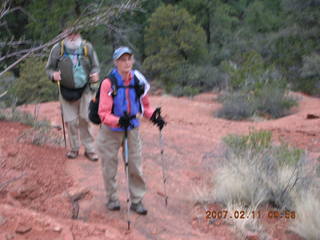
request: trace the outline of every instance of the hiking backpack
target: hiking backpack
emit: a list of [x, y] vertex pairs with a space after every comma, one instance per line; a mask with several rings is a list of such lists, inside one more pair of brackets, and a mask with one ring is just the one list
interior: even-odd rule
[[[111, 86], [113, 89], [111, 96], [114, 98], [117, 94], [117, 90], [120, 88], [134, 88], [138, 99], [144, 94], [145, 90], [145, 84], [139, 84], [140, 82], [139, 78], [134, 73], [134, 85], [132, 86], [118, 86], [117, 79], [111, 74], [110, 73], [107, 77], [111, 82]], [[98, 90], [94, 98], [90, 101], [89, 106], [89, 111], [88, 116], [90, 121], [95, 124], [101, 124], [101, 120], [98, 114], [99, 104], [100, 100], [100, 96], [101, 86], [104, 80], [103, 79], [100, 83]], [[112, 111], [113, 113], [113, 108]]]

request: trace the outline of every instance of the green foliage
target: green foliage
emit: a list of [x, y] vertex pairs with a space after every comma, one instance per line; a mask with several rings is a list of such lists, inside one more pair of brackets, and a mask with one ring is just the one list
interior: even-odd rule
[[30, 20], [27, 26], [28, 31], [28, 35], [34, 38], [43, 40], [44, 41], [48, 41], [60, 32], [66, 27], [66, 23], [75, 20], [75, 1], [73, 0], [69, 1], [59, 0], [52, 1], [44, 0], [31, 1], [33, 2], [28, 6], [28, 9], [34, 18], [38, 20], [34, 21]]
[[51, 101], [57, 99], [58, 94], [57, 92], [57, 88], [48, 78], [45, 71], [46, 60], [36, 57], [31, 57], [24, 61], [21, 65], [21, 69], [20, 76], [13, 85], [11, 89], [10, 88], [10, 93], [14, 95], [17, 99], [17, 105], [28, 103]]
[[223, 106], [216, 114], [217, 117], [233, 120], [239, 120], [246, 119], [254, 115], [255, 109], [254, 99], [250, 98], [249, 97], [245, 92], [239, 91], [235, 91], [237, 92], [225, 93], [221, 98], [223, 105]]
[[217, 116], [229, 119], [244, 119], [254, 115], [264, 116], [277, 118], [288, 114], [291, 107], [295, 106], [297, 102], [294, 98], [287, 95], [286, 82], [279, 73], [273, 66], [267, 66], [260, 55], [255, 52], [249, 52], [242, 57], [243, 60], [240, 66], [232, 62], [228, 63], [224, 63], [224, 69], [229, 75], [229, 92], [222, 98], [223, 108], [218, 111]]
[[[155, 0], [140, 2], [141, 11], [136, 11], [125, 13], [110, 19], [111, 29], [103, 26], [89, 28], [82, 33], [83, 37], [93, 43], [101, 63], [102, 76], [104, 76], [112, 64], [111, 56], [114, 49], [121, 45], [129, 45], [135, 52], [137, 67], [143, 66], [149, 76], [162, 82], [166, 90], [177, 95], [191, 95], [219, 86], [223, 86], [225, 79], [217, 69], [221, 69], [228, 62], [235, 62], [237, 66], [242, 64], [244, 55], [256, 51], [260, 56], [251, 60], [262, 61], [265, 66], [275, 67], [285, 82], [293, 89], [315, 94], [319, 92], [319, 77], [316, 68], [318, 63], [316, 55], [319, 51], [320, 17], [320, 4], [318, 0], [267, 0], [233, 0], [229, 1], [219, 0]], [[0, 45], [0, 55], [4, 56], [15, 50], [22, 50], [44, 42], [57, 35], [66, 25], [70, 25], [82, 14], [98, 7], [104, 8], [120, 3], [114, 0], [94, 1], [78, 0], [64, 1], [39, 0], [35, 1], [11, 1], [12, 7], [16, 10], [4, 16], [0, 25], [0, 42], [15, 41], [21, 40], [26, 42], [21, 45]], [[19, 56], [14, 56], [0, 61], [0, 68], [3, 69], [12, 63]], [[20, 65], [13, 70], [16, 78], [20, 75]], [[243, 88], [241, 80], [243, 76], [233, 79], [236, 83], [239, 79], [238, 88]], [[187, 68], [191, 77], [182, 74]], [[248, 72], [257, 70], [247, 68]], [[209, 72], [214, 73], [207, 78]]]
[[303, 64], [301, 72], [301, 77], [300, 81], [298, 81], [297, 85], [298, 89], [300, 89], [304, 92], [311, 94], [315, 94], [319, 95], [320, 89], [320, 67], [319, 69], [320, 63], [320, 55], [316, 53], [312, 53], [311, 55], [305, 56], [303, 58]]
[[267, 148], [271, 147], [272, 133], [273, 132], [265, 130], [261, 130], [259, 131], [252, 131], [247, 135], [236, 135], [232, 134], [227, 136], [223, 138], [223, 141], [230, 150], [237, 155], [242, 155], [250, 149], [252, 151], [256, 154]]
[[272, 154], [280, 161], [278, 163], [280, 167], [287, 166], [293, 166], [298, 163], [298, 161], [302, 158], [304, 154], [303, 150], [291, 146], [285, 143], [281, 143], [280, 145], [276, 146], [272, 146], [272, 132], [267, 130], [253, 130], [247, 135], [238, 135], [232, 134], [227, 136], [223, 138], [223, 142], [232, 153], [239, 156], [247, 157], [247, 156], [249, 150], [251, 155], [255, 155], [260, 153], [268, 149], [272, 150]]
[[[245, 14], [245, 21], [251, 29], [255, 32], [268, 32], [276, 30], [280, 27], [281, 23], [281, 19], [279, 6], [275, 7], [269, 6], [270, 2], [268, 1], [261, 1], [257, 0], [259, 1], [255, 1], [246, 9]], [[277, 1], [272, 1], [276, 3]]]
[[275, 154], [278, 159], [281, 159], [280, 165], [283, 166], [285, 165], [290, 166], [295, 166], [303, 156], [305, 154], [304, 150], [296, 148], [284, 143], [283, 142], [280, 146], [276, 146], [274, 147], [275, 151]]
[[[185, 75], [182, 69], [186, 69], [186, 66], [192, 68], [205, 60], [207, 52], [205, 42], [205, 34], [202, 28], [194, 23], [194, 18], [184, 9], [179, 9], [176, 7], [170, 5], [166, 6], [163, 5], [156, 10], [149, 19], [149, 25], [146, 29], [145, 37], [146, 51], [146, 58], [143, 64], [144, 68], [153, 76], [159, 78], [164, 84], [169, 92], [175, 84], [176, 79], [182, 79]], [[190, 76], [191, 80], [194, 79]]]

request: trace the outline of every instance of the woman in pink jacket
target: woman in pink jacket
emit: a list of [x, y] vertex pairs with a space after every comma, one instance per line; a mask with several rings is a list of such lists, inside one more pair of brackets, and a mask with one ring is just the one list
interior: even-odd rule
[[120, 210], [120, 205], [117, 194], [117, 190], [116, 177], [118, 165], [118, 152], [124, 141], [125, 131], [127, 131], [128, 147], [128, 158], [129, 188], [131, 203], [130, 209], [139, 214], [146, 215], [147, 211], [142, 202], [146, 189], [142, 171], [141, 148], [141, 142], [139, 134], [139, 128], [140, 122], [136, 115], [140, 114], [149, 119], [161, 130], [166, 123], [162, 117], [160, 107], [154, 110], [150, 105], [149, 99], [147, 93], [150, 87], [144, 76], [138, 70], [133, 70], [134, 58], [132, 51], [127, 47], [120, 47], [114, 51], [113, 58], [115, 67], [105, 80], [102, 83], [100, 93], [99, 114], [101, 121], [101, 126], [97, 140], [97, 148], [102, 164], [103, 177], [107, 195], [107, 208], [110, 210]]

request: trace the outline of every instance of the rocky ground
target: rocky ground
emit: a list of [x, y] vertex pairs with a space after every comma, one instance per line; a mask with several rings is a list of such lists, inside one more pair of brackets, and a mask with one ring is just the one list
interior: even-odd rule
[[[167, 96], [152, 96], [151, 101], [154, 106], [161, 106], [168, 122], [163, 132], [165, 145], [164, 156], [166, 162], [168, 202], [168, 207], [164, 205], [162, 177], [159, 143], [159, 133], [153, 125], [143, 120], [141, 131], [143, 142], [144, 173], [148, 189], [144, 202], [149, 211], [148, 216], [141, 216], [131, 213], [131, 230], [127, 232], [126, 185], [123, 168], [123, 164], [119, 164], [118, 176], [120, 199], [122, 208], [120, 212], [109, 212], [105, 207], [105, 195], [100, 166], [100, 162], [90, 162], [81, 155], [78, 159], [70, 160], [64, 157], [66, 151], [63, 147], [55, 145], [34, 145], [27, 141], [21, 141], [21, 135], [30, 128], [19, 123], [0, 121], [0, 239], [88, 240], [130, 239], [139, 240], [180, 240], [238, 239], [231, 226], [222, 222], [210, 225], [205, 219], [205, 209], [195, 205], [195, 188], [209, 180], [214, 172], [214, 165], [217, 160], [215, 156], [221, 147], [221, 138], [232, 133], [242, 134], [247, 133], [252, 129], [264, 129], [273, 131], [274, 142], [284, 141], [308, 151], [311, 164], [316, 162], [320, 154], [320, 118], [307, 118], [308, 115], [320, 116], [320, 99], [295, 93], [300, 99], [300, 104], [291, 115], [277, 120], [257, 121], [231, 121], [215, 118], [214, 113], [220, 106], [213, 93], [198, 95], [192, 99]], [[49, 119], [53, 125], [61, 125], [58, 102], [40, 104], [39, 119]], [[292, 233], [286, 231], [288, 223], [281, 220], [266, 223], [274, 239], [300, 239]], [[34, 112], [34, 106], [23, 106], [24, 110]], [[93, 126], [93, 133], [97, 134], [98, 128]], [[257, 236], [248, 236], [249, 240]]]

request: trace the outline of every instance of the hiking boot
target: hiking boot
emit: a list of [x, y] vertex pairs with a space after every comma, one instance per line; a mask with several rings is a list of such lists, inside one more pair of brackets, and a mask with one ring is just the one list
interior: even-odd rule
[[138, 203], [132, 203], [130, 209], [135, 212], [141, 215], [146, 215], [148, 211], [147, 210], [143, 205], [141, 201]]
[[109, 210], [114, 211], [119, 211], [120, 209], [120, 204], [118, 200], [109, 200], [107, 204], [106, 205]]
[[92, 152], [91, 153], [85, 152], [84, 154], [86, 158], [87, 158], [91, 161], [98, 161], [98, 157], [96, 153]]
[[79, 152], [77, 151], [72, 150], [70, 151], [66, 154], [67, 158], [72, 159], [74, 159], [78, 157]]

